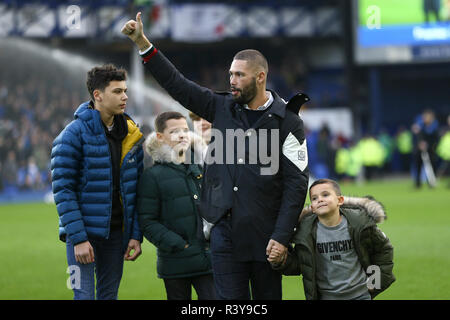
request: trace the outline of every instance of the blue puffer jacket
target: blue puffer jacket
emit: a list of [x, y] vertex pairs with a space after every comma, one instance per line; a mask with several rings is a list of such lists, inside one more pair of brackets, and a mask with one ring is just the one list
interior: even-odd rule
[[[51, 156], [52, 187], [59, 217], [59, 234], [62, 241], [68, 237], [75, 244], [87, 241], [89, 237], [104, 239], [109, 238], [112, 205], [113, 175], [109, 147], [100, 116], [99, 112], [90, 107], [89, 102], [85, 102], [79, 106], [74, 115], [75, 119], [64, 129], [54, 141]], [[123, 204], [124, 248], [130, 239], [142, 240], [142, 235], [139, 229], [136, 207], [136, 195], [138, 179], [143, 169], [143, 154], [142, 143], [144, 139], [143, 135], [129, 116], [125, 114], [128, 127], [128, 133], [122, 143], [120, 178], [121, 199]]]

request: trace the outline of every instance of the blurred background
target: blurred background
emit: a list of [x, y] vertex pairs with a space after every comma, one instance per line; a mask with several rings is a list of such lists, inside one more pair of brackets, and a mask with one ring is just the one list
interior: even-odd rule
[[[427, 134], [429, 156], [436, 176], [443, 177], [448, 170], [448, 154], [437, 148], [449, 127], [450, 91], [450, 1], [407, 0], [349, 1], [324, 0], [304, 1], [225, 1], [173, 0], [27, 1], [3, 0], [0, 4], [0, 201], [31, 200], [41, 199], [50, 189], [49, 160], [52, 141], [67, 123], [73, 119], [73, 112], [88, 96], [85, 86], [86, 72], [95, 65], [112, 62], [129, 70], [129, 112], [147, 135], [152, 130], [154, 116], [168, 108], [186, 112], [160, 89], [151, 76], [145, 74], [135, 47], [120, 32], [121, 26], [139, 11], [143, 12], [145, 30], [151, 39], [188, 78], [215, 90], [229, 90], [227, 72], [233, 56], [239, 49], [252, 48], [260, 50], [269, 60], [268, 86], [286, 100], [298, 92], [306, 92], [312, 100], [300, 112], [306, 126], [311, 172], [314, 178], [328, 177], [361, 181], [388, 176], [414, 176], [420, 173], [425, 180], [425, 170], [416, 170], [422, 163], [417, 155], [419, 137], [411, 126], [417, 123], [421, 132]], [[424, 121], [424, 111], [430, 114], [431, 120]]]
[[[396, 186], [392, 193], [405, 190], [404, 201], [396, 204], [387, 194], [387, 201], [403, 207], [408, 202], [412, 188], [439, 189], [440, 198], [430, 198], [441, 212], [448, 214], [450, 131], [450, 1], [446, 0], [257, 0], [224, 1], [178, 0], [57, 0], [37, 1], [0, 0], [0, 200], [1, 222], [7, 228], [6, 212], [19, 211], [18, 207], [5, 206], [12, 203], [52, 201], [49, 161], [52, 141], [73, 118], [73, 113], [80, 104], [89, 99], [85, 84], [87, 71], [97, 64], [112, 63], [126, 68], [129, 74], [127, 111], [140, 125], [145, 136], [153, 130], [153, 120], [158, 113], [171, 109], [187, 114], [186, 110], [168, 96], [143, 68], [136, 47], [119, 32], [124, 23], [142, 11], [146, 35], [174, 64], [186, 77], [214, 90], [229, 90], [228, 71], [232, 58], [237, 51], [249, 48], [260, 50], [269, 61], [268, 87], [287, 100], [300, 91], [308, 94], [312, 100], [301, 108], [300, 114], [306, 127], [311, 178], [333, 178], [349, 184], [351, 192], [375, 192]], [[57, 217], [55, 207], [49, 207], [54, 223], [50, 228], [52, 242], [57, 240]], [[20, 209], [33, 212], [34, 206]], [[369, 189], [378, 181], [382, 182], [374, 189]]]

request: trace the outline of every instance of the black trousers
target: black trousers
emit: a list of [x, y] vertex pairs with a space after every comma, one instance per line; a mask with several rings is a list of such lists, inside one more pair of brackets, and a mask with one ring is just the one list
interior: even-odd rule
[[164, 282], [167, 296], [167, 300], [192, 300], [191, 291], [192, 285], [196, 291], [199, 300], [212, 300], [216, 299], [214, 284], [213, 275], [209, 275], [203, 275], [195, 277], [182, 278], [168, 279], [164, 279]]
[[213, 265], [214, 280], [218, 299], [223, 300], [248, 300], [251, 298], [254, 300], [282, 300], [282, 276], [278, 271], [274, 271], [268, 261], [236, 261], [233, 257], [233, 251], [231, 237], [231, 220], [228, 216], [218, 222], [212, 229], [210, 242], [212, 267]]

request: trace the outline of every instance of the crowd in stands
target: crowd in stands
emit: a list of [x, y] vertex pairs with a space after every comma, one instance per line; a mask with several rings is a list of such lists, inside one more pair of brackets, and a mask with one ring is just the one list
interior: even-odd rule
[[50, 88], [36, 77], [31, 77], [22, 83], [17, 83], [13, 85], [9, 82], [3, 80], [0, 84], [0, 167], [1, 176], [0, 189], [11, 190], [46, 189], [49, 184], [49, 164], [51, 145], [53, 140], [67, 122], [67, 114], [73, 111], [73, 106], [80, 102], [80, 96], [76, 93], [62, 90], [57, 87]]
[[[36, 59], [31, 59], [28, 52], [3, 48], [0, 54], [0, 64], [2, 68], [0, 76], [0, 192], [15, 192], [25, 190], [47, 190], [50, 185], [50, 175], [49, 166], [51, 146], [54, 138], [71, 119], [74, 109], [82, 99], [84, 92], [69, 71], [60, 66], [42, 60], [37, 63]], [[15, 54], [15, 59], [11, 59], [11, 54]]]

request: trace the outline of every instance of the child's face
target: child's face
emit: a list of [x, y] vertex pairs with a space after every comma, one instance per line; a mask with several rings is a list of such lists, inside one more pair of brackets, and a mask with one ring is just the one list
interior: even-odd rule
[[98, 89], [94, 90], [94, 98], [100, 108], [100, 111], [112, 116], [114, 115], [123, 114], [125, 110], [128, 97], [126, 93], [127, 89], [126, 81], [111, 81], [107, 87], [103, 90]]
[[184, 152], [189, 148], [190, 142], [189, 130], [186, 119], [181, 118], [179, 119], [170, 119], [166, 121], [166, 127], [162, 133], [157, 132], [157, 137], [177, 152]]
[[313, 186], [310, 190], [310, 194], [311, 204], [312, 211], [320, 217], [329, 216], [335, 214], [339, 214], [339, 206], [343, 204], [344, 198], [343, 196], [338, 196], [330, 183], [324, 183]]

